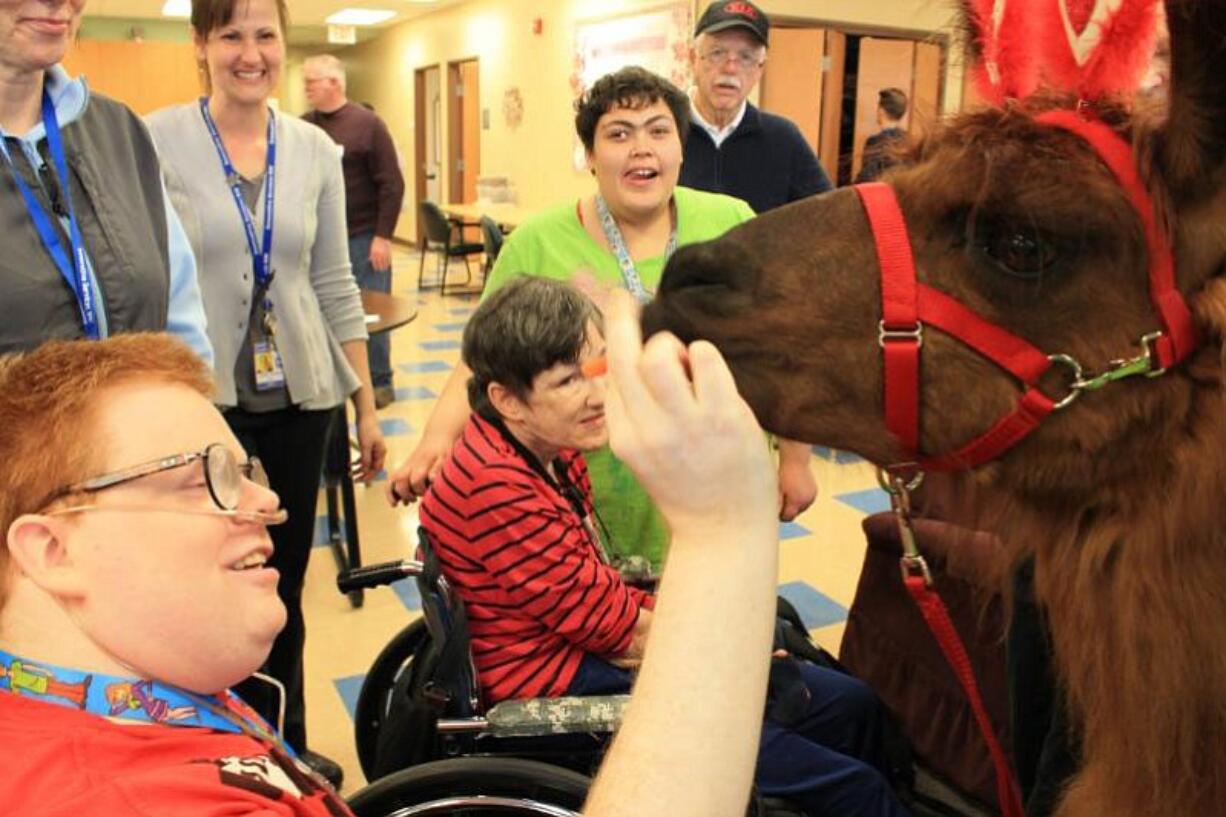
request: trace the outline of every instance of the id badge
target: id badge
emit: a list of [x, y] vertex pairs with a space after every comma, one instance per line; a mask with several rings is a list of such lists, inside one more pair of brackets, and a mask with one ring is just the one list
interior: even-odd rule
[[256, 391], [268, 391], [285, 387], [285, 378], [281, 358], [274, 342], [268, 339], [253, 342], [254, 370]]

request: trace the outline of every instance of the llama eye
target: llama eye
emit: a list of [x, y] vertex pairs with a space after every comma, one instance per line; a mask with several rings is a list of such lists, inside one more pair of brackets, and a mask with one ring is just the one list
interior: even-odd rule
[[1014, 222], [983, 219], [974, 224], [971, 245], [993, 262], [1007, 274], [1026, 279], [1038, 278], [1051, 269], [1059, 259], [1060, 255], [1058, 244], [1032, 225], [1022, 225]]

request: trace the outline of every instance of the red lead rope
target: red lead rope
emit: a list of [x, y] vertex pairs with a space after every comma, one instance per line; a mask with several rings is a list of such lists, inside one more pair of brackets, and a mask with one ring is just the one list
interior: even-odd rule
[[1009, 762], [1000, 744], [985, 708], [967, 652], [940, 597], [929, 585], [923, 576], [911, 574], [904, 576], [904, 583], [933, 634], [970, 703], [973, 714], [989, 751], [995, 769], [998, 801], [1003, 817], [1024, 817], [1019, 791]]

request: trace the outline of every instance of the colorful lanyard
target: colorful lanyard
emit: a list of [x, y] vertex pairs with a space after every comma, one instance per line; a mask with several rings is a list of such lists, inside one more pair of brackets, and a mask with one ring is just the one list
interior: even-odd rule
[[0, 147], [29, 214], [45, 248], [76, 297], [85, 335], [92, 340], [99, 340], [101, 335], [94, 293], [94, 283], [83, 240], [73, 207], [67, 166], [63, 144], [54, 105], [48, 92], [44, 89], [42, 99], [42, 116], [48, 145], [58, 178], [61, 194], [68, 211], [69, 237], [71, 244], [71, 259], [67, 253], [50, 217], [14, 165], [6, 145], [0, 139]]
[[[218, 155], [225, 178], [242, 220], [248, 245], [252, 256], [255, 281], [261, 292], [267, 293], [273, 274], [271, 263], [271, 253], [274, 217], [276, 145], [275, 116], [270, 108], [269, 112], [264, 190], [264, 204], [263, 245], [258, 244], [253, 216], [242, 195], [241, 178], [232, 164], [208, 107], [208, 97], [200, 97], [199, 102], [201, 113]], [[272, 305], [266, 301], [266, 307]]]
[[85, 672], [27, 660], [0, 649], [0, 690], [122, 721], [203, 728], [249, 736], [278, 747], [293, 756], [292, 750], [276, 737], [273, 729], [236, 696], [227, 691], [215, 696], [198, 695], [157, 681]]
[[[606, 239], [616, 258], [627, 290], [641, 303], [645, 303], [652, 299], [652, 294], [646, 290], [630, 255], [621, 232], [601, 195], [597, 193], [595, 197], [595, 205]], [[673, 224], [664, 255], [665, 262], [677, 248], [677, 228]]]

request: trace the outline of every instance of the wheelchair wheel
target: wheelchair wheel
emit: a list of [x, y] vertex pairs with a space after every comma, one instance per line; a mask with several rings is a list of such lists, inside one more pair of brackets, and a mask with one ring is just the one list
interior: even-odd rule
[[411, 667], [412, 660], [428, 643], [429, 635], [424, 619], [419, 618], [407, 626], [386, 645], [373, 662], [361, 687], [355, 709], [355, 744], [360, 765], [366, 777], [371, 779], [375, 761], [378, 735], [385, 721], [397, 682]]
[[579, 817], [591, 780], [573, 771], [535, 761], [513, 758], [463, 757], [422, 764], [381, 778], [352, 796], [348, 804], [357, 817], [510, 817], [517, 814], [526, 817]]

